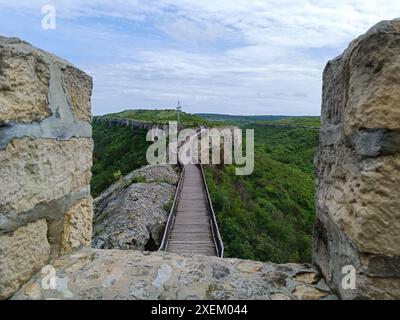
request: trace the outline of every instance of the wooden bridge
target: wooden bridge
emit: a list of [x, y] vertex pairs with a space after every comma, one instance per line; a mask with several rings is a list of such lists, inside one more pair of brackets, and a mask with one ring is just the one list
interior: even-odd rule
[[217, 256], [222, 257], [224, 249], [208, 189], [203, 170], [202, 165], [187, 164], [182, 166], [182, 170], [174, 200], [166, 226], [160, 249], [164, 251], [178, 253], [201, 254], [211, 256]]

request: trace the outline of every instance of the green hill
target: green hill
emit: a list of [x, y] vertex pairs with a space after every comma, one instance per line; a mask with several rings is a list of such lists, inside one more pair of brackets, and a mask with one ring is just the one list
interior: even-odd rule
[[282, 119], [275, 120], [259, 121], [254, 123], [254, 125], [271, 124], [275, 125], [292, 126], [297, 126], [316, 127], [320, 127], [320, 117], [318, 116], [309, 116], [307, 117], [290, 117]]
[[[116, 113], [105, 115], [105, 117], [115, 118], [122, 119], [133, 119], [138, 120], [143, 122], [156, 123], [166, 123], [169, 121], [177, 121], [177, 111], [173, 109], [147, 110], [145, 109], [134, 109], [130, 110], [126, 110], [118, 113]], [[197, 126], [207, 124], [211, 124], [210, 122], [196, 115], [184, 112], [180, 112], [180, 123], [187, 126]]]
[[288, 116], [284, 116], [264, 115], [232, 115], [224, 114], [202, 113], [197, 113], [196, 115], [208, 121], [223, 122], [229, 122], [233, 123], [238, 122], [247, 122], [262, 121], [266, 120], [271, 121], [275, 121], [283, 119], [288, 118]]

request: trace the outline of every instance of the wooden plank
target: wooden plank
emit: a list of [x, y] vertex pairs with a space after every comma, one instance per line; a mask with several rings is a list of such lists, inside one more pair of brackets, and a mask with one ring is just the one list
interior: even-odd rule
[[210, 217], [210, 213], [208, 212], [207, 201], [203, 188], [203, 182], [200, 170], [196, 165], [185, 165], [185, 171], [183, 183], [178, 202], [175, 220], [168, 243], [167, 251], [171, 252], [194, 253], [198, 253], [216, 256], [216, 251], [215, 244], [212, 235]]

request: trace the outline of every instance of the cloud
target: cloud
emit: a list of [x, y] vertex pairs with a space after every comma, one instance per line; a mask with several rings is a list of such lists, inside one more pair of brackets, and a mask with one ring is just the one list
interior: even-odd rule
[[0, 1], [0, 29], [8, 35], [18, 35], [45, 49], [67, 58], [93, 76], [94, 80], [93, 110], [96, 114], [115, 111], [128, 107], [158, 107], [173, 106], [178, 99], [183, 100], [187, 111], [209, 112], [276, 114], [318, 114], [320, 109], [321, 75], [326, 61], [340, 53], [352, 39], [380, 20], [394, 18], [400, 15], [400, 2], [396, 0], [317, 0], [198, 0], [134, 0], [128, 1], [116, 0], [52, 0], [57, 11], [58, 29], [52, 33], [40, 30], [41, 5], [48, 4], [48, 0], [12, 1]]

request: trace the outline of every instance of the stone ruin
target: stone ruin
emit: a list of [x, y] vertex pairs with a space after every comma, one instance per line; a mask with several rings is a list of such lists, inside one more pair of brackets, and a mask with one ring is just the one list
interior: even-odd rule
[[[320, 143], [316, 157], [317, 173], [316, 196], [317, 218], [314, 240], [314, 261], [319, 267], [329, 284], [345, 299], [400, 299], [400, 20], [380, 22], [362, 36], [353, 41], [343, 54], [328, 63], [323, 76], [323, 95]], [[343, 289], [342, 280], [345, 275], [342, 271], [344, 266], [352, 266], [356, 271], [355, 289]]]
[[[142, 298], [277, 299], [334, 298], [324, 280], [311, 266], [293, 264], [279, 265], [234, 259], [187, 257], [164, 253], [145, 253], [90, 249], [93, 211], [89, 185], [91, 176], [92, 154], [90, 97], [92, 89], [91, 78], [67, 62], [17, 39], [0, 37], [0, 298], [31, 299], [55, 298], [109, 299]], [[324, 79], [320, 145], [316, 158], [317, 174], [316, 196], [317, 212], [314, 241], [314, 262], [330, 285], [342, 299], [400, 299], [400, 20], [381, 22], [351, 44], [343, 55], [329, 62], [324, 73]], [[41, 268], [50, 262], [56, 270], [60, 286], [52, 291], [41, 289]], [[355, 278], [354, 288], [343, 287], [345, 266], [353, 267]]]
[[8, 298], [24, 283], [26, 282], [51, 259], [83, 245], [90, 245], [92, 229], [92, 199], [90, 195], [90, 186], [93, 144], [91, 137], [91, 105], [92, 79], [69, 63], [17, 39], [0, 37], [0, 286], [0, 298]]

